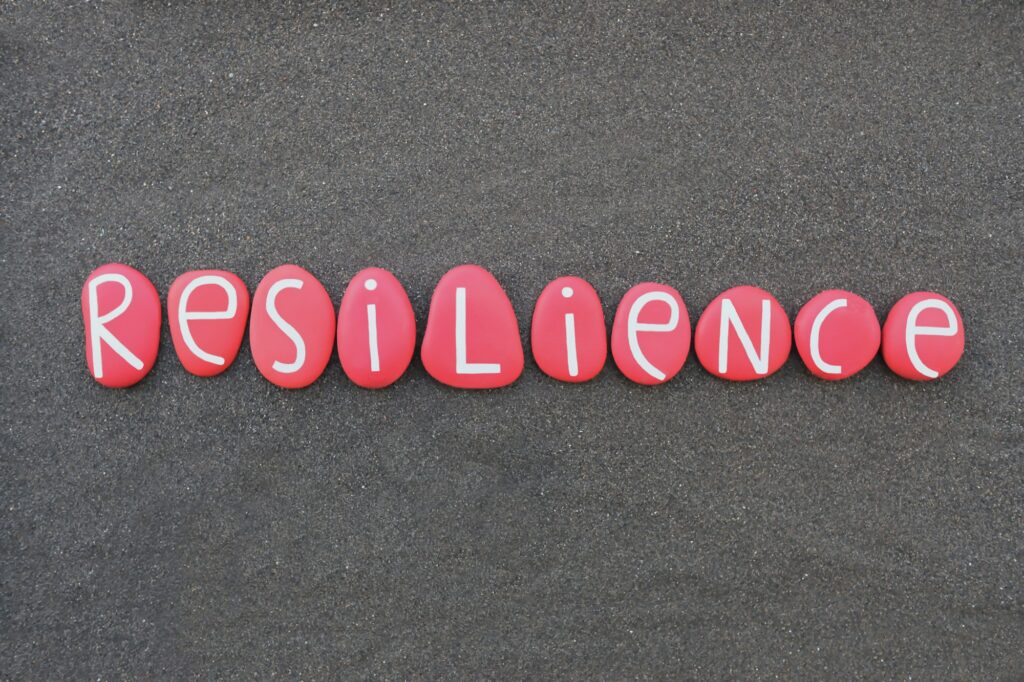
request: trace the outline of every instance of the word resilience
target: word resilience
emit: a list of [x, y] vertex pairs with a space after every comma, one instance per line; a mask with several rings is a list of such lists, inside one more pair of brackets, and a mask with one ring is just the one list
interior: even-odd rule
[[[174, 348], [185, 370], [202, 377], [222, 373], [237, 356], [247, 324], [254, 363], [263, 376], [278, 386], [297, 389], [313, 383], [327, 367], [335, 345], [344, 374], [362, 388], [382, 388], [395, 382], [408, 368], [416, 347], [417, 327], [408, 294], [393, 274], [379, 267], [362, 270], [349, 282], [337, 313], [325, 288], [310, 272], [290, 263], [271, 270], [257, 286], [251, 305], [246, 285], [234, 274], [218, 270], [189, 271], [176, 279], [168, 290], [167, 307]], [[860, 372], [881, 350], [886, 364], [899, 376], [912, 380], [934, 380], [950, 371], [964, 352], [963, 319], [951, 300], [932, 292], [908, 293], [894, 305], [882, 327], [868, 301], [848, 291], [827, 289], [803, 305], [792, 326], [782, 306], [770, 293], [752, 286], [738, 286], [721, 293], [703, 312], [691, 333], [697, 359], [708, 372], [726, 380], [747, 381], [769, 377], [786, 362], [793, 342], [811, 374], [826, 380], [840, 380]], [[632, 287], [618, 304], [609, 341], [601, 302], [595, 289], [582, 278], [567, 276], [552, 281], [540, 294], [533, 312], [530, 341], [535, 362], [546, 375], [565, 382], [585, 382], [604, 368], [609, 348], [618, 370], [635, 383], [650, 385], [665, 383], [680, 371], [690, 351], [691, 325], [684, 299], [669, 285], [646, 282]], [[434, 290], [421, 348], [422, 365], [433, 378], [450, 386], [469, 389], [495, 389], [515, 381], [525, 367], [516, 313], [501, 285], [485, 268], [462, 264], [444, 275]], [[101, 266], [86, 278], [81, 296], [87, 365], [93, 378], [106, 387], [129, 387], [144, 378], [157, 360], [162, 307], [157, 290], [144, 274], [126, 265], [114, 263]]]

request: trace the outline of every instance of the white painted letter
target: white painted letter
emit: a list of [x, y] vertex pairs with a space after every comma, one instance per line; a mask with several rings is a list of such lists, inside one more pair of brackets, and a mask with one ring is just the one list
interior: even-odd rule
[[[235, 289], [227, 279], [218, 275], [204, 275], [192, 280], [185, 288], [180, 297], [177, 314], [179, 326], [183, 340], [189, 350], [201, 360], [218, 365], [224, 365], [226, 360], [222, 357], [209, 353], [200, 348], [194, 339], [188, 325], [188, 320], [199, 319], [232, 319], [237, 311], [237, 293]], [[191, 312], [187, 310], [188, 300], [194, 290], [205, 285], [215, 285], [221, 287], [227, 295], [227, 308], [222, 311], [199, 311]]]
[[[937, 299], [927, 299], [918, 302], [912, 307], [908, 315], [906, 331], [906, 342], [909, 359], [916, 370], [927, 377], [933, 379], [939, 377], [939, 373], [924, 364], [917, 352], [916, 347], [915, 337], [920, 335], [933, 336], [955, 336], [958, 330], [958, 326], [955, 314], [951, 307], [944, 301]], [[919, 314], [927, 309], [937, 309], [943, 311], [947, 319], [948, 326], [942, 327], [918, 326], [916, 322]]]
[[[663, 291], [650, 291], [637, 298], [631, 306], [628, 317], [627, 330], [627, 335], [629, 347], [634, 359], [643, 370], [659, 381], [665, 381], [666, 375], [656, 367], [645, 357], [639, 344], [637, 336], [637, 332], [668, 332], [674, 330], [678, 323], [680, 315], [678, 304], [674, 298], [668, 293]], [[646, 305], [653, 301], [662, 301], [670, 306], [670, 320], [666, 323], [638, 323], [639, 314]]]
[[[102, 349], [102, 342], [106, 342], [114, 351], [136, 370], [141, 370], [145, 364], [123, 345], [104, 325], [117, 318], [127, 310], [132, 300], [133, 290], [130, 282], [123, 274], [109, 273], [94, 278], [89, 282], [88, 295], [89, 300], [90, 338], [94, 376], [98, 379], [103, 378]], [[100, 285], [109, 282], [116, 282], [123, 287], [124, 297], [121, 303], [111, 311], [101, 316], [97, 314], [98, 310], [98, 289]]]
[[[573, 312], [565, 314], [565, 327], [568, 368], [568, 372], [571, 377], [575, 377], [579, 375], [574, 316]], [[567, 299], [572, 297], [574, 293], [573, 289], [568, 286], [564, 286], [561, 291], [562, 296]]]
[[[371, 372], [379, 372], [380, 368], [376, 311], [376, 304], [367, 304], [368, 333], [368, 338]], [[364, 288], [369, 291], [373, 291], [377, 289], [377, 280], [370, 278], [364, 282]]]
[[467, 363], [466, 297], [466, 289], [459, 286], [456, 290], [456, 328], [455, 332], [456, 354], [456, 374], [498, 374], [502, 371], [500, 363]]
[[767, 299], [762, 299], [761, 338], [760, 356], [755, 350], [752, 342], [744, 327], [734, 306], [730, 299], [724, 298], [722, 304], [719, 345], [718, 372], [724, 375], [728, 370], [728, 333], [730, 325], [734, 328], [744, 350], [753, 367], [756, 374], [766, 375], [768, 371], [771, 320], [771, 302]]
[[293, 343], [296, 348], [296, 359], [290, 363], [285, 363], [275, 360], [271, 368], [282, 373], [293, 373], [299, 370], [304, 364], [306, 353], [305, 343], [301, 336], [294, 327], [284, 320], [276, 309], [275, 301], [278, 294], [284, 289], [301, 289], [303, 285], [302, 279], [282, 279], [271, 286], [266, 299], [266, 310], [270, 318]]
[[842, 367], [838, 365], [830, 364], [824, 361], [820, 355], [819, 340], [821, 327], [827, 316], [836, 310], [847, 306], [848, 302], [846, 298], [838, 298], [827, 305], [818, 313], [813, 322], [810, 335], [810, 351], [812, 360], [818, 368], [824, 373], [837, 375], [842, 373]]

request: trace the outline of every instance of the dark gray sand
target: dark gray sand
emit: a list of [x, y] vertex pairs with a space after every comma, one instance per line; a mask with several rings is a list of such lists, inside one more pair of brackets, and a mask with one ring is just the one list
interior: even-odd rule
[[[1024, 305], [1024, 6], [923, 3], [882, 10], [818, 7], [680, 9], [674, 3], [580, 7], [503, 5], [322, 9], [295, 3], [20, 3], [0, 4], [0, 636], [0, 676], [11, 679], [295, 678], [547, 678], [1020, 679], [1024, 674]], [[854, 379], [836, 385], [811, 378], [795, 354], [776, 377], [744, 386], [715, 380], [691, 358], [676, 380], [655, 390], [632, 385], [612, 366], [587, 386], [559, 385], [530, 364], [516, 386], [487, 394], [450, 390], [429, 379], [419, 363], [391, 390], [369, 393], [348, 383], [336, 362], [310, 389], [285, 393], [260, 378], [247, 349], [220, 379], [194, 379], [176, 362], [166, 325], [157, 368], [127, 392], [102, 389], [87, 376], [78, 297], [86, 274], [106, 261], [124, 261], [146, 272], [164, 296], [175, 275], [192, 268], [235, 270], [251, 288], [276, 264], [298, 262], [321, 278], [337, 303], [349, 277], [369, 264], [391, 268], [409, 288], [422, 331], [433, 285], [450, 266], [474, 261], [491, 269], [510, 292], [526, 340], [533, 300], [559, 274], [580, 274], [597, 286], [609, 316], [628, 286], [650, 278], [680, 289], [694, 319], [717, 293], [738, 283], [758, 284], [775, 293], [790, 314], [824, 287], [847, 287], [874, 302], [881, 316], [905, 292], [930, 288], [951, 297], [964, 315], [968, 350], [953, 374], [928, 386], [899, 380], [879, 360]]]

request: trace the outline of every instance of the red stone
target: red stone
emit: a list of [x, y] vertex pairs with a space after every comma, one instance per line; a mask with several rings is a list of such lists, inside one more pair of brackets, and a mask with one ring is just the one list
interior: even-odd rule
[[312, 274], [295, 265], [282, 265], [269, 272], [258, 285], [254, 295], [250, 321], [250, 347], [257, 369], [272, 383], [285, 388], [302, 388], [312, 383], [322, 374], [330, 359], [336, 330], [334, 308], [329, 295], [323, 286]]
[[688, 311], [680, 294], [670, 286], [654, 283], [641, 283], [628, 290], [620, 302], [614, 319], [611, 340], [612, 353], [616, 364], [626, 377], [639, 384], [654, 385], [668, 381], [680, 371], [689, 353], [691, 331]]
[[167, 300], [169, 324], [174, 346], [179, 359], [186, 370], [194, 375], [207, 377], [222, 373], [231, 365], [238, 353], [245, 330], [249, 311], [249, 294], [242, 280], [232, 273], [219, 270], [189, 271], [179, 276], [170, 287]]
[[560, 277], [547, 285], [539, 297], [534, 310], [531, 327], [531, 346], [534, 359], [544, 373], [558, 380], [569, 382], [583, 382], [591, 379], [601, 371], [607, 358], [607, 333], [602, 305], [597, 293], [589, 283], [579, 277]]
[[407, 293], [395, 276], [382, 268], [368, 268], [359, 272], [350, 282], [343, 296], [338, 314], [337, 341], [339, 360], [346, 375], [356, 384], [365, 388], [381, 388], [392, 384], [405, 372], [414, 354], [416, 338], [416, 325], [413, 310]]
[[849, 377], [857, 373], [869, 364], [878, 352], [881, 336], [881, 329], [874, 309], [865, 299], [850, 292], [841, 290], [826, 290], [816, 295], [801, 308], [794, 321], [794, 339], [799, 355], [812, 374], [827, 380], [837, 380]]
[[484, 389], [501, 387], [513, 383], [520, 375], [525, 364], [517, 320], [510, 301], [497, 281], [487, 270], [475, 265], [462, 265], [451, 270], [442, 277], [433, 293], [420, 356], [428, 373], [440, 382], [457, 388]]
[[[694, 344], [698, 359], [707, 371], [721, 378], [736, 381], [756, 380], [773, 374], [784, 364], [791, 350], [792, 333], [786, 312], [771, 294], [757, 287], [739, 286], [727, 290], [714, 299], [701, 316], [695, 329]], [[729, 322], [724, 332], [726, 347], [724, 362], [719, 353], [723, 337], [723, 310], [728, 311], [724, 318]], [[765, 313], [770, 317], [768, 325], [763, 325]]]
[[149, 279], [138, 270], [122, 264], [110, 263], [97, 268], [87, 278], [83, 286], [81, 302], [85, 331], [86, 358], [90, 374], [102, 385], [112, 388], [124, 388], [135, 384], [145, 377], [154, 365], [159, 349], [161, 317], [161, 306], [158, 292]]
[[892, 371], [904, 378], [914, 380], [933, 380], [945, 375], [958, 363], [965, 346], [963, 323], [959, 311], [949, 299], [933, 292], [915, 292], [901, 298], [889, 312], [882, 331], [882, 346], [883, 358]]

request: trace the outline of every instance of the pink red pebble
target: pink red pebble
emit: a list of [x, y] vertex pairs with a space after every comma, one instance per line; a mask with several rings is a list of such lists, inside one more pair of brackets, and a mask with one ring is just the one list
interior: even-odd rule
[[612, 353], [617, 366], [626, 377], [639, 384], [652, 385], [666, 382], [679, 372], [688, 356], [691, 336], [689, 316], [683, 299], [673, 287], [656, 283], [641, 283], [628, 290], [619, 303], [613, 324], [611, 341]]
[[511, 303], [499, 283], [487, 270], [475, 265], [462, 265], [451, 270], [442, 277], [433, 294], [420, 356], [427, 372], [439, 382], [458, 388], [481, 389], [497, 388], [513, 383], [523, 371], [524, 359], [517, 319]]
[[90, 274], [83, 285], [81, 304], [85, 328], [87, 365], [93, 378], [102, 385], [111, 388], [121, 388], [134, 385], [146, 376], [153, 366], [158, 353], [161, 321], [161, 307], [158, 293], [153, 284], [140, 272], [124, 264], [113, 263], [100, 266]]
[[194, 375], [207, 377], [219, 374], [227, 369], [237, 356], [244, 334], [249, 311], [249, 294], [242, 280], [232, 273], [219, 270], [202, 270], [184, 273], [173, 282], [168, 293], [168, 316], [174, 348], [184, 368]]
[[794, 321], [794, 338], [799, 355], [811, 373], [823, 379], [838, 380], [852, 376], [867, 366], [877, 354], [880, 345], [881, 331], [878, 319], [873, 308], [866, 300], [851, 292], [840, 290], [827, 290], [816, 295], [801, 308]]
[[892, 371], [903, 378], [918, 381], [934, 380], [948, 373], [958, 362], [964, 350], [964, 336], [963, 323], [958, 310], [950, 300], [934, 292], [915, 292], [902, 297], [889, 312], [882, 331], [882, 346], [883, 358]]
[[404, 288], [394, 275], [382, 268], [367, 268], [358, 273], [350, 282], [343, 296], [338, 314], [337, 341], [339, 359], [345, 373], [353, 383], [365, 388], [382, 388], [394, 383], [406, 370], [414, 354], [416, 338], [416, 324], [410, 300]]
[[766, 377], [778, 371], [788, 358], [791, 347], [791, 330], [788, 318], [783, 308], [769, 292], [752, 286], [738, 286], [724, 292], [714, 299], [701, 316], [696, 327], [694, 341], [697, 357], [706, 370], [718, 377], [734, 381], [749, 381]]
[[336, 333], [334, 307], [329, 295], [321, 283], [310, 273], [297, 265], [282, 265], [270, 271], [259, 284], [254, 295], [250, 323], [250, 346], [257, 369], [271, 382], [283, 388], [302, 388], [314, 382], [324, 371], [330, 358]]
[[607, 355], [607, 333], [602, 305], [597, 293], [589, 283], [580, 278], [567, 276], [556, 279], [547, 285], [538, 298], [531, 323], [531, 349], [538, 367], [547, 375], [564, 382], [582, 382], [590, 380], [600, 372], [605, 363]]
[[[230, 271], [205, 270], [182, 273], [169, 288], [168, 305], [172, 341], [183, 367], [192, 374], [209, 377], [223, 372], [236, 358], [248, 318], [251, 350], [258, 371], [279, 387], [300, 388], [315, 382], [327, 366], [336, 340], [341, 368], [355, 385], [380, 389], [393, 383], [407, 370], [416, 349], [416, 321], [408, 294], [392, 273], [380, 268], [363, 269], [349, 282], [336, 317], [330, 295], [314, 276], [297, 265], [283, 265], [267, 273], [256, 289], [250, 309], [246, 285]], [[812, 375], [828, 380], [844, 379], [862, 370], [881, 349], [885, 362], [899, 376], [913, 380], [936, 380], [955, 367], [964, 350], [964, 325], [955, 304], [935, 292], [914, 292], [895, 303], [881, 329], [872, 306], [858, 295], [842, 290], [824, 290], [802, 306], [791, 329], [785, 310], [769, 292], [748, 285], [724, 291], [704, 309], [691, 338], [699, 361], [712, 375], [737, 382], [769, 377], [785, 363], [793, 343]], [[500, 284], [487, 270], [475, 265], [460, 265], [444, 275], [433, 292], [420, 355], [425, 369], [436, 380], [456, 388], [491, 389], [514, 383], [524, 368], [523, 350], [515, 311]], [[143, 379], [155, 363], [160, 341], [161, 309], [158, 291], [143, 274], [127, 265], [112, 263], [97, 268], [84, 282], [81, 299], [88, 371], [104, 387], [128, 387]], [[548, 284], [539, 296], [532, 316], [531, 345], [536, 364], [545, 374], [564, 382], [586, 382], [602, 371], [608, 352], [604, 314], [599, 295], [589, 283], [579, 277], [561, 277]], [[681, 370], [689, 353], [691, 331], [688, 311], [680, 294], [668, 285], [647, 282], [632, 287], [621, 299], [612, 326], [610, 346], [615, 363], [628, 379], [647, 386], [667, 382]]]

